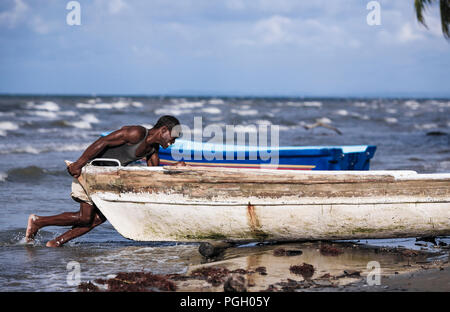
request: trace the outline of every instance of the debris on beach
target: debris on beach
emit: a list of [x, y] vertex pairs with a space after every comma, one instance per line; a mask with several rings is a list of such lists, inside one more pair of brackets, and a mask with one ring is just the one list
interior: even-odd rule
[[344, 270], [342, 275], [336, 276], [335, 278], [337, 279], [347, 277], [351, 277], [358, 278], [362, 275], [359, 274], [361, 273], [360, 271], [352, 270]]
[[[141, 292], [164, 291], [176, 291], [176, 286], [174, 282], [169, 280], [166, 275], [158, 275], [147, 272], [120, 272], [115, 277], [106, 280], [102, 279], [96, 279], [94, 282], [98, 284], [108, 285], [105, 291], [110, 292]], [[93, 284], [89, 281], [88, 283], [81, 283], [78, 287], [79, 290], [94, 292], [102, 291], [99, 287]]]
[[237, 274], [233, 274], [225, 281], [224, 286], [224, 291], [227, 292], [245, 292], [247, 291], [246, 280], [242, 275]]
[[100, 290], [98, 286], [95, 285], [89, 281], [90, 282], [85, 282], [81, 283], [78, 285], [78, 289], [84, 292], [96, 292]]
[[303, 252], [300, 250], [292, 250], [281, 248], [277, 248], [273, 251], [273, 255], [278, 257], [279, 256], [297, 256], [302, 254]]
[[255, 270], [255, 272], [257, 272], [261, 275], [267, 275], [266, 268], [267, 267], [257, 267]]
[[229, 270], [223, 267], [217, 267], [211, 266], [213, 267], [205, 267], [197, 269], [191, 272], [190, 276], [198, 278], [205, 279], [206, 281], [214, 286], [217, 286], [225, 282], [225, 278], [230, 272]]
[[320, 246], [320, 253], [325, 256], [336, 256], [343, 253], [343, 251], [342, 250], [327, 244]]
[[294, 265], [290, 266], [290, 272], [294, 274], [301, 275], [305, 278], [303, 279], [310, 279], [313, 275], [315, 270], [313, 265], [305, 263], [301, 264], [303, 265]]
[[401, 254], [406, 257], [415, 257], [419, 255], [419, 252], [414, 250], [406, 249], [408, 250], [405, 250], [401, 251]]

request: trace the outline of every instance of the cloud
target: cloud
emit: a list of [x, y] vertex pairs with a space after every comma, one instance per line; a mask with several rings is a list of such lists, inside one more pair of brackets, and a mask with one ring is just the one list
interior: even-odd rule
[[414, 30], [410, 23], [405, 23], [401, 28], [398, 33], [396, 37], [399, 42], [402, 43], [419, 40], [424, 38], [424, 36], [418, 32], [417, 33], [417, 28], [415, 29]]
[[257, 22], [254, 27], [256, 33], [258, 33], [260, 38], [261, 43], [266, 44], [274, 44], [279, 43], [290, 42], [294, 40], [292, 33], [292, 29], [293, 23], [291, 19], [283, 16], [276, 15], [266, 19]]
[[23, 20], [29, 8], [26, 3], [25, 3], [21, 0], [14, 0], [14, 6], [11, 10], [3, 12], [0, 12], [0, 25], [4, 24], [5, 25], [9, 28], [14, 28], [19, 22]]
[[123, 9], [127, 8], [129, 6], [122, 0], [112, 0], [108, 1], [108, 7], [109, 13], [114, 14], [112, 15], [120, 13]]
[[43, 20], [40, 16], [34, 16], [29, 22], [30, 27], [37, 33], [40, 34], [46, 34], [50, 32], [50, 25]]
[[343, 27], [338, 26], [330, 23], [326, 20], [321, 20], [310, 18], [292, 18], [280, 15], [274, 15], [270, 17], [261, 19], [255, 22], [248, 27], [249, 31], [245, 31], [243, 26], [239, 36], [232, 41], [238, 46], [302, 46], [320, 50], [339, 47], [359, 48], [361, 45], [359, 41], [353, 34]]

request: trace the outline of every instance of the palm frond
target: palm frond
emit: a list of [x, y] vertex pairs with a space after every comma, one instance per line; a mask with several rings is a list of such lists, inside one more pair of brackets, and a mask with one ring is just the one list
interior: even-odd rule
[[440, 0], [440, 9], [441, 21], [442, 31], [446, 39], [450, 39], [450, 0]]
[[430, 5], [431, 3], [435, 1], [436, 0], [415, 0], [415, 4], [414, 2], [416, 14], [417, 19], [421, 24], [427, 28], [429, 27], [426, 24], [423, 14], [425, 10], [426, 6]]

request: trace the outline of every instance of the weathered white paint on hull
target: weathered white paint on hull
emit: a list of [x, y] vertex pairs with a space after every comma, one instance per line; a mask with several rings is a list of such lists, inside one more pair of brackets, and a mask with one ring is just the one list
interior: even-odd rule
[[198, 205], [156, 204], [150, 199], [150, 203], [135, 203], [105, 200], [104, 194], [95, 194], [92, 199], [120, 234], [127, 238], [143, 241], [191, 241], [213, 239], [241, 240], [246, 241], [263, 239], [280, 240], [337, 239], [381, 238], [409, 236], [445, 235], [450, 233], [450, 211], [448, 203], [402, 203], [376, 204], [329, 204], [275, 205], [253, 206], [260, 225], [253, 228], [249, 222], [248, 205]]
[[[106, 168], [87, 166], [83, 172], [86, 187], [93, 201], [119, 233], [127, 238], [142, 241], [203, 241], [213, 239], [236, 241], [271, 240], [350, 239], [450, 235], [450, 174], [420, 175], [411, 171], [387, 172], [321, 172], [309, 173], [262, 170], [258, 175], [243, 169], [231, 170], [234, 177], [243, 176], [233, 184], [217, 175], [217, 169], [184, 168], [180, 169], [146, 168]], [[261, 191], [268, 180], [253, 181], [251, 177], [272, 178], [273, 187], [283, 193], [281, 197]], [[412, 187], [410, 196], [403, 191], [396, 195], [395, 187], [401, 181], [405, 187]], [[377, 196], [361, 196], [363, 187]], [[309, 192], [323, 195], [314, 197], [298, 196]], [[355, 183], [354, 178], [362, 179], [363, 184]], [[423, 183], [423, 193], [416, 182]], [[131, 184], [137, 191], [130, 192]], [[159, 183], [164, 186], [151, 188]], [[336, 194], [335, 189], [344, 190]], [[209, 186], [202, 189], [203, 183]], [[285, 176], [286, 184], [282, 183]]]

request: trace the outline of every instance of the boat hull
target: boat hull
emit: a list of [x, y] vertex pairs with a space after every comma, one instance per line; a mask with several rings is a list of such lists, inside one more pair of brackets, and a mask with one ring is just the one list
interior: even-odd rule
[[85, 166], [82, 176], [83, 185], [96, 205], [120, 234], [127, 238], [140, 241], [199, 241], [212, 240], [243, 241], [352, 239], [450, 235], [450, 174], [421, 175], [411, 171], [387, 172], [318, 172], [279, 171], [273, 170], [148, 167], [103, 167]]

